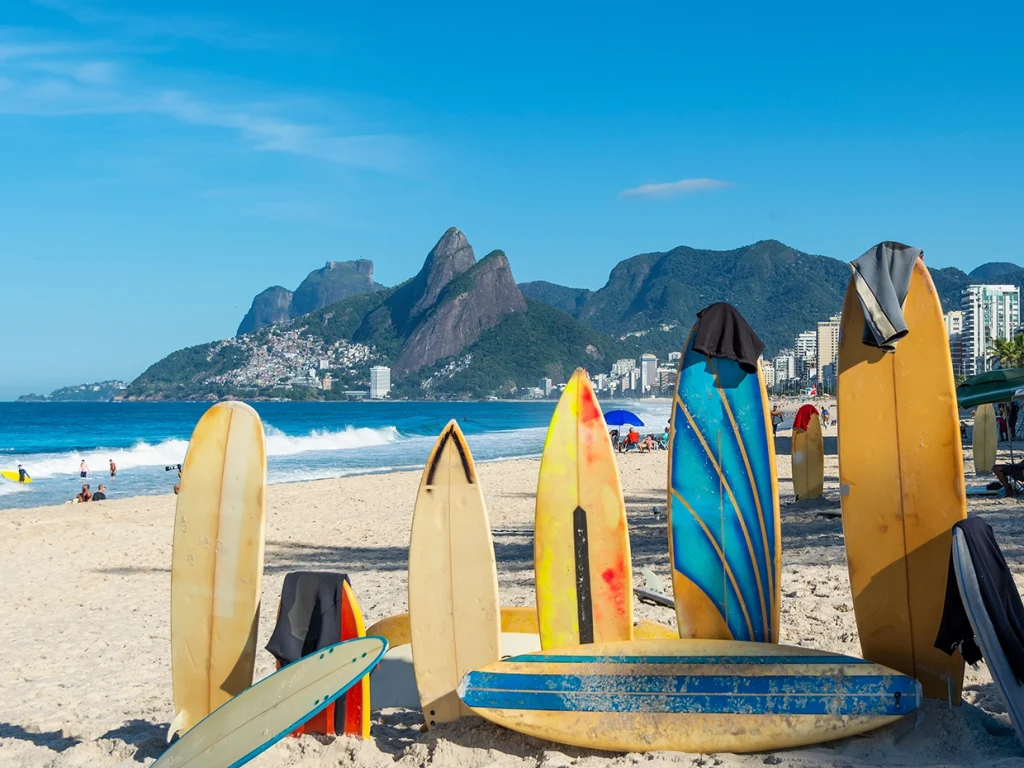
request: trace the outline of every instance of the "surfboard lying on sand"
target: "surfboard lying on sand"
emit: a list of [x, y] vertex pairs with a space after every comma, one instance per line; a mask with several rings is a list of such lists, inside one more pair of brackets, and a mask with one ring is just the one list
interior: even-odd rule
[[577, 369], [565, 387], [551, 419], [540, 464], [535, 513], [535, 576], [538, 618], [543, 648], [554, 648], [582, 643], [632, 639], [632, 572], [627, 521], [617, 463], [605, 421], [585, 369]]
[[470, 713], [459, 701], [455, 689], [464, 673], [496, 660], [500, 657], [500, 617], [495, 555], [483, 496], [468, 445], [454, 420], [444, 428], [429, 458], [421, 480], [412, 521], [409, 555], [408, 596], [411, 650], [415, 659], [415, 678], [428, 728]]
[[365, 637], [330, 646], [280, 669], [221, 706], [194, 726], [167, 750], [154, 764], [154, 768], [237, 768], [252, 759], [323, 710], [361, 680], [380, 659], [387, 647], [386, 640], [378, 637]]
[[253, 675], [264, 560], [266, 457], [263, 427], [257, 413], [243, 402], [226, 402], [213, 405], [199, 420], [192, 435], [183, 465], [175, 518], [171, 568], [171, 666], [175, 714], [169, 735], [185, 732], [212, 711], [249, 687]]
[[526, 655], [489, 665], [466, 675], [458, 689], [464, 703], [487, 720], [531, 736], [585, 748], [630, 752], [665, 750], [692, 752], [758, 752], [817, 743], [861, 733], [891, 722], [918, 708], [921, 697], [917, 681], [872, 662], [818, 651], [759, 642], [676, 640], [590, 644]]
[[966, 517], [965, 483], [957, 403], [949, 345], [938, 294], [922, 259], [916, 260], [903, 310], [908, 333], [891, 353], [863, 343], [864, 316], [853, 279], [849, 283], [843, 308], [838, 351], [839, 469], [843, 527], [854, 608], [863, 657], [921, 680], [925, 696], [960, 703], [964, 661], [958, 652], [951, 657], [934, 647], [943, 608], [953, 523]]

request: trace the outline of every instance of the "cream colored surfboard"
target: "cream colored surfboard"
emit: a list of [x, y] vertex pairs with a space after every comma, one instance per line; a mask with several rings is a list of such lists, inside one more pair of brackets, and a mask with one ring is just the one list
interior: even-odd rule
[[266, 463], [264, 433], [260, 419], [251, 407], [238, 401], [214, 404], [200, 419], [192, 435], [183, 466], [174, 527], [171, 572], [171, 653], [174, 717], [169, 735], [185, 732], [224, 703], [250, 687], [253, 674], [264, 558]]
[[460, 701], [455, 690], [463, 674], [500, 659], [500, 617], [495, 555], [483, 496], [469, 449], [455, 421], [451, 421], [441, 434], [429, 458], [422, 477], [413, 517], [409, 555], [408, 598], [411, 648], [415, 662], [415, 675], [427, 727], [471, 713]]
[[974, 417], [973, 436], [973, 457], [976, 474], [991, 474], [992, 468], [995, 463], [997, 450], [997, 432], [996, 415], [992, 404], [982, 404], [977, 407]]
[[805, 430], [793, 430], [792, 441], [792, 466], [794, 490], [797, 500], [814, 499], [820, 498], [823, 493], [824, 469], [823, 439], [819, 414], [813, 413]]
[[535, 515], [535, 575], [538, 619], [544, 649], [596, 642], [632, 640], [633, 618], [632, 570], [627, 521], [617, 462], [604, 418], [585, 369], [577, 369], [566, 386], [551, 419], [540, 464]]
[[234, 768], [246, 763], [294, 730], [309, 718], [322, 711], [364, 677], [383, 655], [387, 647], [386, 641], [378, 637], [364, 637], [333, 645], [286, 666], [260, 681], [210, 714], [167, 750], [154, 764], [153, 768]]
[[842, 517], [854, 609], [863, 657], [920, 680], [925, 696], [960, 703], [965, 661], [958, 652], [950, 657], [934, 646], [943, 610], [954, 523], [966, 517], [965, 481], [953, 368], [939, 297], [924, 262], [916, 261], [903, 311], [909, 332], [891, 354], [861, 343], [865, 318], [851, 278], [843, 307], [838, 354], [839, 468]]

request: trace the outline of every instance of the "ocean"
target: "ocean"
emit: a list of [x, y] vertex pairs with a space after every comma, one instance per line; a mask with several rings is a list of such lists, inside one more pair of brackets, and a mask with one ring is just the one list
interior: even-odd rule
[[[457, 418], [477, 462], [540, 455], [555, 401], [517, 402], [360, 402], [307, 403], [253, 402], [263, 421], [267, 439], [269, 483], [283, 483], [423, 467], [438, 434], [450, 419]], [[100, 482], [107, 484], [109, 498], [170, 493], [178, 473], [164, 470], [183, 462], [191, 431], [209, 403], [0, 403], [0, 470], [14, 470], [21, 462], [34, 481], [25, 486], [0, 478], [0, 510], [64, 503], [78, 494], [83, 481], [95, 490]], [[670, 416], [669, 401], [615, 401], [604, 408], [626, 408], [638, 414], [651, 432], [660, 433]], [[79, 463], [84, 458], [90, 473], [85, 481], [79, 477]], [[113, 459], [119, 469], [116, 478], [109, 477], [108, 461]]]

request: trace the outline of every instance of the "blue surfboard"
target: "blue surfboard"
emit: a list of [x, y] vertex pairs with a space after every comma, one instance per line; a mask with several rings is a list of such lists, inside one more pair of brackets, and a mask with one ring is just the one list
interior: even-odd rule
[[748, 374], [733, 360], [708, 357], [692, 349], [692, 330], [681, 361], [672, 410], [669, 447], [668, 521], [674, 597], [680, 636], [777, 643], [779, 620], [781, 545], [775, 453], [766, 391], [760, 371]]
[[625, 751], [677, 750], [690, 752], [755, 751], [789, 747], [831, 740], [887, 724], [918, 708], [921, 698], [920, 685], [912, 678], [862, 659], [774, 644], [676, 639], [594, 644], [521, 655], [466, 674], [458, 689], [462, 701], [485, 719], [529, 735], [589, 748]]

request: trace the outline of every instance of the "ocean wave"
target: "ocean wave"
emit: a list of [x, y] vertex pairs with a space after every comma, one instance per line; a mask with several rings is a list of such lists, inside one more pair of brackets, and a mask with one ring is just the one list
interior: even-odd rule
[[31, 491], [32, 490], [30, 486], [13, 482], [4, 479], [0, 481], [0, 496]]
[[349, 426], [343, 430], [333, 431], [312, 429], [308, 434], [299, 436], [289, 435], [269, 424], [265, 424], [266, 444], [268, 456], [286, 456], [313, 451], [336, 451], [384, 445], [398, 441], [402, 436], [396, 427], [392, 426], [377, 428], [356, 428]]
[[140, 442], [129, 448], [120, 448], [100, 449], [53, 454], [31, 454], [17, 458], [22, 463], [33, 479], [37, 479], [65, 475], [78, 475], [81, 460], [85, 460], [92, 475], [102, 476], [108, 473], [108, 460], [113, 460], [120, 470], [149, 466], [164, 466], [182, 463], [188, 442], [180, 439], [170, 439], [154, 444]]

